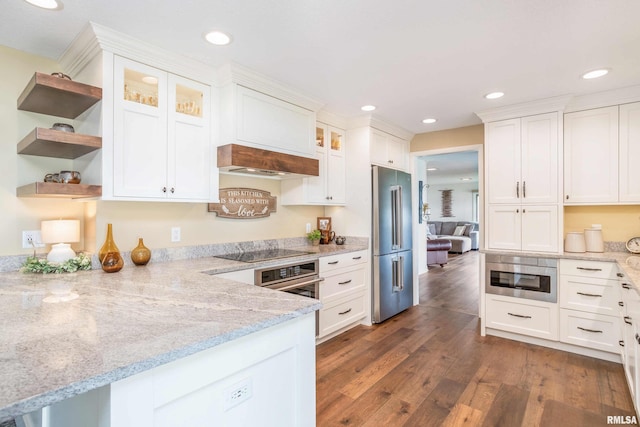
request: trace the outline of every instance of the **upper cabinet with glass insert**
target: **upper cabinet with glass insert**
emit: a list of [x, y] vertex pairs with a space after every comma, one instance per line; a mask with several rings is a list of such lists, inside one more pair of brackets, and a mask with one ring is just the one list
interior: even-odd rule
[[110, 185], [112, 192], [102, 197], [123, 200], [212, 201], [212, 153], [210, 129], [210, 86], [124, 58], [116, 56], [114, 60], [114, 96], [113, 167], [105, 170], [113, 170]]

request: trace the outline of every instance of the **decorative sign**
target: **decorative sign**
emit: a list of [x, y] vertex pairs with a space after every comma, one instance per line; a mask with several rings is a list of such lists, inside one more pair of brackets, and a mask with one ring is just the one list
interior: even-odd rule
[[270, 192], [258, 189], [242, 188], [227, 188], [219, 190], [219, 195], [220, 203], [208, 203], [208, 212], [215, 212], [218, 217], [237, 219], [242, 219], [261, 218], [270, 216], [271, 212], [276, 212], [277, 202], [277, 197], [271, 196]]

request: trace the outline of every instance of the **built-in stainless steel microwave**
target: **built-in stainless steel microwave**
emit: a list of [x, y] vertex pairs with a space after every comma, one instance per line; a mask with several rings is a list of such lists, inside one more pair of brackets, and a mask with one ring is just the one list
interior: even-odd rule
[[557, 259], [547, 258], [528, 257], [487, 254], [485, 267], [486, 271], [485, 291], [488, 293], [549, 302], [557, 302]]

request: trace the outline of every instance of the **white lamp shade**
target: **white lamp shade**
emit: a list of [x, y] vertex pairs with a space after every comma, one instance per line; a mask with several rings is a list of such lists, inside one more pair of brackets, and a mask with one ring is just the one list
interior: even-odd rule
[[50, 221], [41, 221], [41, 235], [43, 243], [61, 243], [80, 242], [80, 220], [50, 220]]

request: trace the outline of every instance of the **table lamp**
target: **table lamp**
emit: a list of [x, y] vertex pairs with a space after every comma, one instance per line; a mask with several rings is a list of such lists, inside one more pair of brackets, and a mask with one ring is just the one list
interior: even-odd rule
[[47, 256], [48, 262], [62, 263], [73, 258], [77, 255], [70, 246], [69, 242], [79, 242], [80, 238], [80, 220], [51, 220], [41, 222], [41, 234], [43, 243], [52, 243], [51, 250]]

